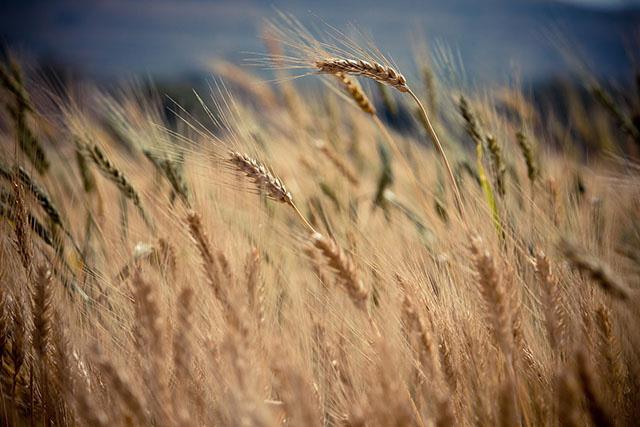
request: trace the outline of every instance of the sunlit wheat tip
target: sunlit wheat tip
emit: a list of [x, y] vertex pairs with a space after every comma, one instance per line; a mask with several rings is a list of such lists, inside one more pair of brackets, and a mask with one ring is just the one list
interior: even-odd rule
[[408, 92], [409, 90], [405, 77], [391, 67], [382, 65], [378, 63], [361, 60], [342, 59], [336, 58], [315, 61], [316, 68], [322, 73], [327, 73], [332, 74], [343, 73], [357, 75], [361, 75], [375, 80], [393, 87], [402, 92]]
[[246, 154], [242, 154], [238, 152], [230, 152], [228, 162], [247, 177], [252, 180], [255, 185], [261, 190], [265, 192], [268, 197], [280, 202], [291, 205], [293, 202], [292, 196], [280, 179], [274, 176], [265, 166]]

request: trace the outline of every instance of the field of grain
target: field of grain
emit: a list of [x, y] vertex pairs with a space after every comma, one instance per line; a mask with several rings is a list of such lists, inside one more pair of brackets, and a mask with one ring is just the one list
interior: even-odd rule
[[273, 83], [254, 76], [255, 69], [216, 61], [209, 91], [192, 94], [194, 108], [134, 85], [107, 91], [81, 81], [59, 86], [11, 56], [1, 67], [0, 158], [0, 388], [2, 425], [194, 425], [290, 426], [633, 425], [640, 416], [640, 296], [640, 163], [640, 86], [620, 94], [581, 70], [583, 93], [569, 87], [562, 94], [566, 115], [540, 106], [518, 85], [480, 89], [461, 83], [463, 75], [446, 49], [429, 56], [416, 50], [414, 70], [406, 75], [382, 54], [335, 31], [313, 34], [284, 14], [264, 30], [265, 52], [247, 61], [270, 69]]

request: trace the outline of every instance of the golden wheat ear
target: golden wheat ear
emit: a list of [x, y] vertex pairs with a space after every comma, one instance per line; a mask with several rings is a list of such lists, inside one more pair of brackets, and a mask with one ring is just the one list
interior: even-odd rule
[[334, 271], [349, 294], [354, 304], [360, 308], [365, 310], [366, 300], [368, 299], [369, 293], [364, 286], [359, 277], [357, 269], [353, 262], [334, 240], [326, 238], [321, 234], [316, 232], [312, 236], [312, 243], [320, 251], [327, 261], [329, 265]]
[[393, 87], [402, 92], [408, 92], [409, 90], [405, 77], [390, 66], [385, 66], [376, 62], [371, 62], [363, 60], [331, 58], [316, 61], [315, 66], [321, 73], [336, 74], [341, 73], [364, 76]]
[[345, 73], [340, 72], [335, 74], [334, 75], [362, 111], [373, 116], [377, 115], [375, 107], [356, 80], [350, 77]]
[[324, 73], [336, 75], [347, 74], [363, 76], [392, 87], [403, 93], [410, 95], [418, 107], [420, 114], [434, 146], [441, 158], [446, 168], [455, 199], [456, 206], [461, 218], [464, 222], [465, 213], [461, 195], [451, 167], [441, 142], [422, 103], [412, 90], [408, 86], [406, 78], [392, 67], [375, 62], [358, 59], [324, 58], [314, 61], [313, 65], [320, 73]]
[[242, 154], [233, 150], [226, 161], [252, 181], [259, 190], [265, 193], [267, 197], [279, 202], [291, 205], [293, 202], [292, 196], [281, 180], [272, 174], [266, 166], [246, 154]]
[[283, 182], [278, 178], [262, 163], [246, 154], [242, 154], [236, 151], [229, 151], [226, 161], [234, 169], [241, 173], [250, 180], [257, 187], [258, 191], [262, 192], [269, 198], [278, 202], [291, 206], [307, 228], [313, 233], [317, 232], [302, 214], [294, 202], [292, 195], [287, 189]]

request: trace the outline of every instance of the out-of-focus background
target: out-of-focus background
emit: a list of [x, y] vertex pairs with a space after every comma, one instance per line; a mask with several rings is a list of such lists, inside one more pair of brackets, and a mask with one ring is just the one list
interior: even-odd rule
[[220, 56], [240, 64], [252, 52], [264, 52], [260, 38], [262, 19], [275, 16], [275, 9], [294, 14], [306, 24], [317, 25], [322, 22], [342, 28], [351, 23], [373, 35], [377, 45], [404, 69], [411, 57], [411, 40], [421, 33], [431, 46], [441, 43], [460, 53], [466, 74], [479, 84], [502, 81], [516, 74], [527, 82], [539, 82], [573, 72], [556, 45], [568, 41], [571, 49], [576, 48], [598, 76], [610, 80], [622, 80], [630, 74], [632, 58], [638, 54], [638, 24], [640, 20], [640, 0], [575, 0], [569, 1], [535, 0], [365, 0], [349, 2], [334, 0], [315, 1], [197, 0], [147, 0], [133, 1], [115, 0], [5, 1], [0, 14], [0, 40], [13, 50], [36, 59], [48, 68], [72, 70], [80, 75], [103, 81], [142, 75], [165, 80], [194, 79], [208, 74], [210, 59]]

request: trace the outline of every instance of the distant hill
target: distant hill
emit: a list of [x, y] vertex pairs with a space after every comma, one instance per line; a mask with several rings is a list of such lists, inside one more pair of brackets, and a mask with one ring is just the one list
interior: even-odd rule
[[[448, 0], [414, 0], [345, 2], [336, 0], [314, 1], [274, 0], [273, 5], [281, 10], [293, 13], [305, 22], [326, 22], [342, 28], [348, 21], [373, 33], [377, 43], [404, 68], [412, 57], [408, 42], [417, 29], [433, 43], [440, 41], [460, 52], [468, 76], [479, 83], [505, 79], [517, 69], [525, 80], [536, 80], [567, 72], [568, 68], [553, 44], [553, 32], [561, 33], [584, 53], [599, 75], [617, 79], [629, 71], [628, 49], [632, 49], [633, 32], [639, 30], [640, 8], [636, 6], [608, 8], [545, 0]], [[247, 57], [247, 52], [263, 51], [258, 35], [261, 18], [275, 16], [270, 2], [226, 0], [213, 2], [188, 0], [82, 2], [65, 0], [56, 2], [5, 1], [0, 19], [0, 36], [9, 45], [81, 69], [90, 76], [106, 79], [129, 74], [149, 74], [174, 77], [184, 73], [202, 72], [202, 62], [212, 56], [223, 56], [237, 61]]]

